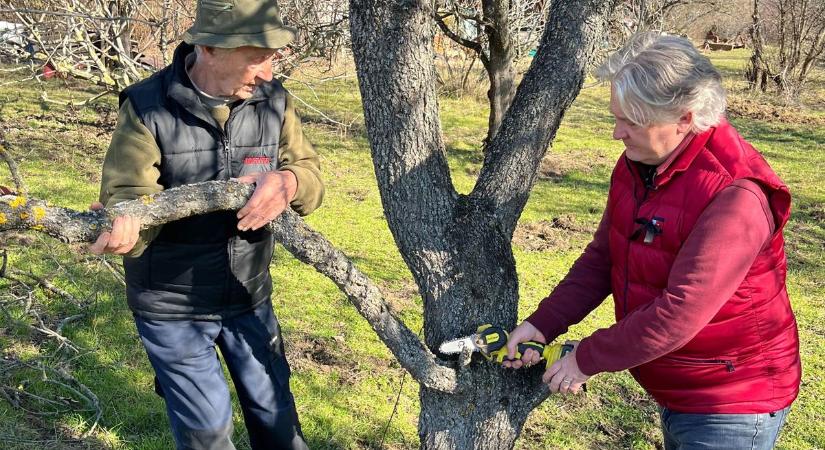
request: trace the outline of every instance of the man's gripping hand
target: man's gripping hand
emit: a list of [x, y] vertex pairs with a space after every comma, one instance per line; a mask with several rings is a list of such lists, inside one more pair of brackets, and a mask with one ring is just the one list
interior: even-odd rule
[[238, 229], [242, 231], [259, 229], [279, 216], [289, 205], [297, 190], [297, 178], [291, 171], [285, 170], [266, 172], [247, 175], [238, 178], [237, 181], [244, 183], [255, 183], [256, 187], [253, 194], [244, 207], [237, 212], [238, 223]]
[[[112, 223], [112, 230], [101, 233], [96, 242], [89, 246], [89, 251], [95, 254], [111, 253], [121, 255], [128, 253], [135, 245], [139, 237], [140, 227], [140, 219], [129, 216], [117, 216]], [[104, 206], [99, 202], [95, 202], [90, 205], [90, 210], [101, 210]]]

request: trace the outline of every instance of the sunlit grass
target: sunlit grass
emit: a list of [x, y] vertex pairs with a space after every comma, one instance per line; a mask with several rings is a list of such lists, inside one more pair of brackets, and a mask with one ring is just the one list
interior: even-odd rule
[[[273, 303], [282, 326], [293, 371], [292, 384], [307, 441], [312, 449], [375, 448], [383, 437], [386, 448], [417, 448], [418, 387], [403, 372], [369, 326], [331, 282], [278, 247], [272, 269], [275, 291]], [[76, 296], [95, 303], [88, 316], [67, 326], [64, 333], [82, 349], [71, 356], [70, 372], [96, 394], [103, 409], [101, 423], [86, 443], [90, 448], [167, 449], [172, 443], [161, 399], [154, 394], [151, 370], [135, 332], [122, 288], [96, 258], [85, 256], [80, 247], [68, 247], [39, 235], [26, 241], [8, 240], [9, 266], [41, 275]], [[382, 287], [395, 308], [414, 332], [421, 328], [421, 301], [384, 220], [366, 138], [356, 80], [350, 76], [309, 87], [293, 80], [286, 84], [294, 94], [328, 116], [296, 103], [306, 119], [305, 130], [320, 153], [328, 187], [325, 205], [307, 220], [347, 254]], [[824, 127], [732, 117], [733, 124], [764, 154], [795, 195], [794, 213], [786, 233], [790, 260], [789, 289], [799, 322], [805, 375], [803, 389], [780, 441], [781, 448], [825, 448], [824, 348], [825, 322], [825, 222]], [[0, 119], [33, 195], [81, 210], [97, 197], [100, 166], [116, 111], [113, 97], [103, 106], [75, 111], [39, 102], [34, 85], [0, 86]], [[594, 227], [606, 202], [609, 173], [622, 147], [612, 140], [605, 85], [586, 88], [567, 114], [549, 155], [563, 167], [561, 175], [538, 180], [522, 216], [522, 224], [567, 216], [584, 225]], [[627, 374], [603, 374], [590, 381], [588, 395], [574, 398], [552, 397], [532, 414], [517, 448], [655, 448], [660, 439], [655, 406]], [[487, 125], [487, 105], [473, 98], [448, 98], [440, 101], [443, 134], [454, 183], [460, 192], [470, 192], [482, 162], [481, 145]], [[521, 299], [519, 317], [526, 317], [567, 271], [588, 240], [582, 232], [567, 250], [528, 251], [515, 245]], [[47, 440], [64, 442], [86, 431], [92, 416], [73, 413], [43, 418], [29, 416], [0, 399], [0, 438], [15, 437], [2, 448], [44, 448], [25, 444]], [[0, 350], [21, 359], [49, 356], [57, 345], [27, 327], [31, 317], [9, 296], [9, 283], [0, 280], [0, 296], [12, 317], [0, 316]], [[711, 55], [730, 81], [734, 96], [743, 96], [737, 76], [748, 55], [742, 51]], [[571, 338], [582, 337], [613, 322], [609, 301], [567, 334]], [[61, 299], [38, 290], [31, 303], [53, 317], [63, 317], [75, 311]], [[80, 98], [90, 95], [56, 79], [47, 83], [51, 98]], [[234, 405], [238, 448], [248, 448], [240, 410]], [[401, 393], [396, 414], [383, 435], [400, 388]], [[346, 132], [329, 123], [329, 119], [351, 125]], [[12, 184], [5, 171], [0, 171], [0, 185]], [[802, 112], [817, 117], [823, 111], [807, 109]]]

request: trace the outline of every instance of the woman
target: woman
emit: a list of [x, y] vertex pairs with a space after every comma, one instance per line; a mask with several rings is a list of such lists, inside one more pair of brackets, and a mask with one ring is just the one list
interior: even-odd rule
[[[553, 392], [576, 393], [588, 378], [602, 372], [628, 370], [659, 404], [666, 449], [719, 448], [772, 448], [799, 387], [801, 373], [797, 328], [786, 290], [786, 262], [782, 232], [790, 213], [790, 192], [764, 160], [724, 118], [725, 96], [719, 72], [686, 39], [649, 32], [638, 34], [599, 68], [598, 78], [611, 81], [610, 111], [615, 117], [614, 139], [621, 139], [626, 147], [613, 172], [606, 210], [594, 238], [560, 284], [510, 336], [508, 347], [512, 358], [517, 343], [529, 340], [551, 341], [584, 318], [612, 293], [617, 323], [582, 340], [570, 354], [553, 364], [543, 376]], [[506, 364], [516, 368], [537, 363], [539, 354], [528, 350], [522, 359]]]

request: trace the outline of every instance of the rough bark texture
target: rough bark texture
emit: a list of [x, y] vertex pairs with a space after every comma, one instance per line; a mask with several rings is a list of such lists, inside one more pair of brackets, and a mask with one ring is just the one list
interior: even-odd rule
[[[479, 324], [490, 323], [512, 328], [517, 318], [518, 285], [510, 241], [513, 230], [530, 193], [539, 163], [557, 129], [563, 114], [581, 88], [585, 65], [602, 28], [606, 0], [562, 1], [555, 4], [534, 64], [523, 80], [495, 138], [489, 143], [479, 181], [470, 196], [458, 196], [451, 182], [440, 132], [433, 63], [431, 3], [416, 0], [350, 0], [351, 35], [374, 166], [389, 227], [424, 299], [424, 333], [426, 345], [434, 349], [443, 341], [472, 333]], [[540, 370], [513, 372], [483, 362], [460, 368], [457, 393], [444, 393], [422, 386], [419, 431], [422, 449], [511, 449], [530, 411], [548, 395], [539, 378]]]

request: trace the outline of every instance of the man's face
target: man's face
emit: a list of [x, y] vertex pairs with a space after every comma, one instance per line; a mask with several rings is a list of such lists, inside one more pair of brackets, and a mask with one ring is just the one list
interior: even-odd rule
[[688, 112], [675, 123], [656, 123], [646, 126], [638, 125], [629, 120], [623, 113], [611, 87], [610, 111], [615, 119], [613, 138], [617, 140], [622, 140], [626, 148], [626, 155], [630, 160], [652, 165], [658, 165], [665, 161], [682, 141], [690, 129], [692, 115]]
[[198, 57], [206, 59], [205, 63], [209, 69], [208, 75], [212, 84], [217, 91], [216, 95], [241, 99], [247, 99], [251, 97], [256, 85], [273, 80], [272, 63], [276, 50], [246, 46], [233, 49], [210, 48], [205, 51]]

